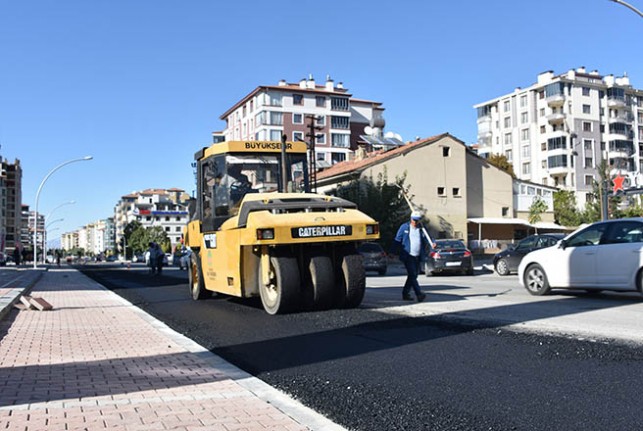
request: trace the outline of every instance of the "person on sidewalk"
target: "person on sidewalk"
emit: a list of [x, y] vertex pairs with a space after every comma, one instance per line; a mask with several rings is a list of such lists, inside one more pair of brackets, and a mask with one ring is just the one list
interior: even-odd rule
[[410, 221], [402, 224], [399, 229], [394, 240], [399, 251], [399, 258], [406, 268], [407, 274], [407, 278], [402, 291], [403, 300], [412, 300], [409, 290], [413, 289], [415, 293], [417, 301], [422, 302], [427, 297], [422, 291], [417, 280], [420, 264], [425, 257], [427, 249], [429, 245], [428, 241], [422, 233], [422, 227], [420, 223], [422, 215], [417, 211], [413, 211], [411, 215]]

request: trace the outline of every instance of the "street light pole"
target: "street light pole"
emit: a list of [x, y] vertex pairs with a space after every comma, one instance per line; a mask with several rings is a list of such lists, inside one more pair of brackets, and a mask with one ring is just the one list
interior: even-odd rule
[[[51, 221], [52, 222], [46, 223], [43, 232], [43, 239], [42, 243], [43, 257], [43, 264], [46, 264], [47, 247], [46, 243], [47, 239], [47, 228], [51, 225], [53, 224], [65, 220], [62, 218]], [[47, 220], [46, 217], [45, 220]]]
[[44, 220], [45, 226], [45, 230], [43, 233], [43, 263], [46, 263], [46, 239], [45, 239], [47, 235], [46, 228], [47, 222], [55, 211], [61, 207], [67, 205], [75, 204], [77, 202], [73, 200], [70, 201], [66, 202], [65, 202], [59, 205], [54, 208], [45, 216]]
[[624, 6], [628, 8], [643, 18], [643, 12], [640, 11], [636, 8], [630, 4], [622, 0], [611, 0], [611, 1]]
[[37, 270], [37, 249], [38, 215], [38, 211], [39, 197], [42, 189], [44, 185], [51, 175], [59, 169], [67, 165], [75, 162], [86, 161], [90, 160], [94, 157], [90, 156], [86, 156], [82, 158], [73, 159], [62, 163], [55, 167], [45, 176], [40, 184], [36, 194], [34, 217], [33, 249], [33, 268]]

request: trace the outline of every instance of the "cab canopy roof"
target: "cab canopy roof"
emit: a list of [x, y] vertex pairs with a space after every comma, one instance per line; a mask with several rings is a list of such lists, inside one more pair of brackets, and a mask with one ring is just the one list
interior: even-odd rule
[[[195, 160], [199, 160], [205, 157], [222, 154], [233, 153], [280, 153], [282, 144], [278, 141], [225, 141], [220, 143], [216, 143], [207, 148], [204, 148], [195, 153]], [[305, 154], [307, 151], [307, 145], [303, 142], [286, 142], [286, 153], [298, 153]]]

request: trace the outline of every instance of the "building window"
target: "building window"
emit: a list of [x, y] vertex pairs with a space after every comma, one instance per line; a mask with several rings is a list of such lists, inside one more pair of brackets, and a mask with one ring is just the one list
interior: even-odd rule
[[530, 175], [530, 163], [528, 162], [522, 164], [522, 174], [525, 175]]
[[584, 145], [584, 149], [587, 151], [591, 151], [593, 146], [593, 140], [589, 139], [586, 139], [583, 141]]
[[527, 95], [522, 95], [520, 98], [520, 107], [526, 107], [527, 105]]
[[332, 146], [344, 148], [348, 148], [350, 144], [349, 141], [349, 135], [345, 134], [340, 134], [334, 133], [332, 134], [331, 135], [331, 142]]
[[175, 228], [175, 232], [181, 232], [181, 228], [182, 227], [178, 226]]
[[584, 166], [586, 168], [592, 168], [593, 166], [593, 158], [591, 157], [585, 157]]
[[591, 112], [591, 106], [587, 104], [583, 104], [582, 106], [582, 110], [584, 114], [590, 114]]
[[505, 155], [508, 161], [511, 161], [512, 159], [512, 151], [513, 150], [509, 149], [505, 151]]
[[331, 97], [331, 109], [333, 110], [337, 110], [348, 111], [349, 109], [349, 102], [348, 98], [344, 97]]
[[443, 146], [442, 149], [442, 153], [443, 157], [450, 157], [450, 147], [446, 146]]
[[546, 133], [546, 126], [542, 125], [544, 126], [540, 126], [540, 133], [542, 134]]
[[326, 144], [326, 138], [325, 140], [326, 135], [324, 134], [316, 134], [316, 143], [319, 144]]
[[504, 135], [504, 143], [505, 145], [509, 145], [512, 144], [512, 134], [510, 133], [508, 133]]
[[583, 131], [586, 132], [591, 132], [592, 130], [592, 123], [590, 122], [584, 122], [582, 123]]
[[303, 101], [304, 97], [302, 94], [293, 94], [293, 105], [303, 105]]
[[272, 94], [271, 96], [270, 94], [269, 105], [272, 106], [282, 106], [282, 95], [280, 94]]
[[590, 96], [590, 88], [588, 87], [582, 87], [582, 95], [585, 96]]
[[293, 124], [303, 124], [303, 115], [300, 113], [294, 113], [293, 116]]
[[502, 207], [502, 217], [507, 217], [509, 214], [509, 207]]
[[325, 107], [326, 99], [326, 97], [322, 96], [316, 96], [316, 107]]
[[565, 135], [560, 137], [552, 138], [548, 139], [547, 143], [547, 147], [549, 151], [555, 150], [558, 149], [565, 149], [567, 148], [566, 143], [566, 139]]
[[331, 116], [331, 128], [338, 129], [348, 129], [349, 127], [349, 117], [339, 116]]
[[547, 147], [547, 145], [544, 141], [542, 144], [541, 142], [541, 151], [546, 151]]
[[325, 161], [326, 157], [325, 158], [325, 153], [317, 152], [316, 153], [316, 160], [319, 161]]
[[304, 141], [304, 133], [300, 131], [294, 131], [293, 134], [293, 141]]
[[528, 122], [528, 114], [527, 112], [523, 112], [522, 114], [521, 112], [521, 123], [524, 124]]
[[165, 227], [165, 231], [168, 232], [170, 232], [170, 227]]
[[509, 128], [511, 125], [511, 121], [510, 117], [505, 117], [504, 120], [504, 126], [505, 128]]
[[451, 189], [454, 197], [461, 197], [460, 193], [460, 189], [459, 187], [455, 187]]
[[531, 148], [529, 145], [526, 145], [522, 146], [522, 157], [525, 158], [529, 158], [531, 153]]
[[505, 101], [504, 102], [504, 112], [509, 112], [510, 110], [510, 102], [511, 101], [507, 100]]
[[283, 125], [283, 113], [279, 112], [270, 112], [270, 125]]
[[326, 122], [326, 120], [325, 122], [326, 117], [322, 115], [317, 115], [315, 118], [316, 125], [319, 126], [325, 126]]
[[438, 196], [446, 196], [445, 187], [437, 187], [437, 192]]
[[522, 141], [526, 141], [529, 140], [529, 129], [522, 129], [521, 132], [521, 139]]
[[546, 112], [545, 108], [541, 108], [539, 112], [540, 116], [540, 117], [544, 117], [546, 113]]
[[346, 154], [344, 153], [331, 153], [331, 158], [332, 164], [338, 163], [346, 160]]
[[552, 156], [548, 158], [548, 164], [549, 168], [567, 167], [567, 155], [558, 155], [556, 156]]
[[280, 130], [271, 130], [270, 133], [270, 140], [273, 141], [281, 141], [281, 137], [282, 133]]
[[592, 186], [593, 184], [593, 176], [591, 175], [585, 175], [584, 178], [584, 184], [587, 186]]

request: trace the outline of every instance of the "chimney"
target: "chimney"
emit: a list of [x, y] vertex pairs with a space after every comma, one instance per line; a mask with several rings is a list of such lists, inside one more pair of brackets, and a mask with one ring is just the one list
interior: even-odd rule
[[282, 79], [278, 82], [278, 86], [282, 87], [287, 85], [286, 80]]
[[331, 80], [330, 75], [327, 75], [325, 86], [325, 89], [328, 91], [333, 91], [334, 87], [334, 83], [332, 79]]
[[338, 89], [344, 89], [343, 83], [341, 82], [339, 82], [336, 87]]
[[306, 88], [306, 79], [304, 78], [302, 78], [299, 83], [299, 87], [303, 89]]
[[316, 88], [315, 87], [315, 81], [312, 74], [309, 74], [309, 77], [307, 81], [307, 88], [312, 89]]
[[586, 70], [584, 66], [580, 66], [582, 67], [577, 68], [577, 73], [585, 74], [586, 72]]

